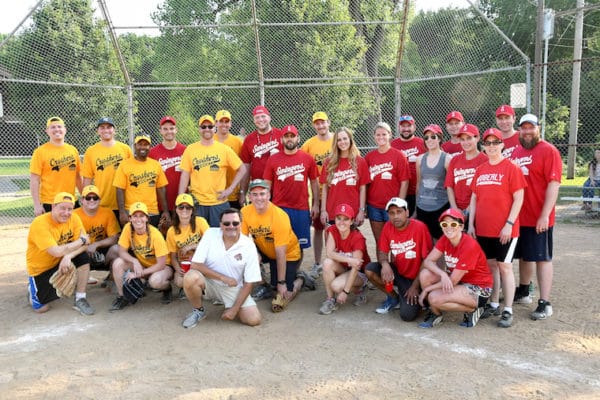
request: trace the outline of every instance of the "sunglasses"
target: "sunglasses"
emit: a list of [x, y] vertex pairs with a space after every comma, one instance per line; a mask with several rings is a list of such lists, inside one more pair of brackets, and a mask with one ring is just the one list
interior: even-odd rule
[[239, 221], [225, 221], [220, 223], [227, 227], [233, 225], [235, 227], [239, 226], [241, 222]]
[[214, 127], [214, 125], [201, 125], [200, 128], [203, 129], [213, 129]]
[[497, 146], [503, 143], [500, 141], [483, 141], [483, 146]]
[[456, 228], [462, 225], [461, 223], [455, 221], [451, 222], [448, 222], [444, 221], [440, 223], [440, 227], [442, 228], [446, 228], [450, 227], [452, 228]]
[[406, 121], [410, 122], [414, 120], [415, 119], [411, 116], [401, 116], [399, 120], [399, 122], [403, 122]]
[[98, 201], [99, 199], [99, 197], [95, 196], [87, 196], [85, 197], [84, 197], [86, 201]]
[[181, 205], [177, 206], [177, 209], [180, 210], [192, 210], [193, 208], [193, 207], [185, 205]]
[[423, 138], [425, 140], [429, 140], [438, 139], [438, 136], [436, 135], [424, 135]]

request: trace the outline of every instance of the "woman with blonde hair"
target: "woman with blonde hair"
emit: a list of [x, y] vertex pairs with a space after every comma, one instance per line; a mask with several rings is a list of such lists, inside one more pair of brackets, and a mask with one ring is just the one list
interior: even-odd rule
[[365, 160], [361, 157], [354, 140], [352, 130], [342, 127], [335, 134], [333, 138], [331, 156], [324, 163], [320, 179], [322, 186], [321, 209], [321, 220], [323, 224], [333, 224], [334, 211], [337, 204], [346, 203], [358, 212], [355, 219], [356, 224], [360, 225], [364, 222], [366, 207], [366, 186], [370, 181], [368, 166]]

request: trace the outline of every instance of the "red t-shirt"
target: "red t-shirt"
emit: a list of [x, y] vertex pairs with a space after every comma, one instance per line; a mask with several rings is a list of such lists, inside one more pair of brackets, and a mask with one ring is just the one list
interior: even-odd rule
[[[327, 228], [326, 233], [332, 235], [335, 245], [335, 252], [347, 256], [352, 256], [353, 251], [359, 250], [362, 251], [363, 257], [363, 263], [361, 267], [361, 271], [370, 261], [367, 248], [366, 240], [362, 234], [358, 229], [351, 229], [349, 236], [345, 239], [342, 239], [340, 232], [335, 225], [332, 225]], [[341, 263], [342, 266], [349, 269], [348, 263]]]
[[409, 187], [407, 193], [409, 195], [415, 195], [416, 191], [416, 182], [417, 178], [416, 169], [416, 161], [418, 156], [425, 153], [427, 151], [423, 140], [424, 139], [414, 136], [409, 141], [405, 141], [400, 138], [395, 139], [391, 142], [391, 146], [403, 152], [409, 164], [410, 179], [409, 180]]
[[391, 147], [387, 152], [381, 153], [376, 149], [370, 152], [365, 156], [365, 160], [369, 168], [371, 182], [368, 187], [367, 194], [367, 203], [376, 208], [384, 209], [388, 200], [399, 195], [401, 182], [410, 179], [409, 165], [407, 159], [401, 151]]
[[458, 207], [462, 210], [466, 209], [469, 206], [472, 192], [470, 186], [477, 167], [488, 160], [487, 155], [481, 152], [475, 157], [473, 159], [467, 160], [465, 152], [456, 156], [451, 159], [447, 171], [444, 186], [447, 188], [452, 188], [454, 191], [455, 200]]
[[[562, 168], [562, 160], [559, 152], [554, 146], [543, 140], [541, 140], [534, 148], [529, 150], [522, 147], [519, 147], [513, 151], [513, 159], [521, 168], [527, 184], [523, 206], [520, 213], [520, 221], [521, 225], [529, 227], [535, 227], [543, 206], [545, 198], [545, 194], [548, 184], [552, 181], [561, 182]], [[549, 226], [554, 226], [555, 222], [555, 208], [553, 207], [549, 217]]]
[[454, 156], [463, 153], [464, 151], [460, 143], [452, 143], [450, 140], [445, 142], [441, 145], [441, 149], [448, 154]]
[[[528, 186], [522, 173], [516, 165], [510, 159], [503, 159], [498, 165], [492, 165], [488, 162], [481, 164], [476, 171], [471, 184], [471, 190], [477, 197], [476, 202], [475, 231], [478, 236], [490, 237], [495, 238], [500, 236], [500, 232], [506, 223], [513, 203], [513, 193]], [[519, 237], [519, 218], [517, 218], [512, 228], [511, 237]]]
[[178, 194], [179, 184], [181, 173], [180, 164], [182, 155], [186, 148], [186, 146], [181, 143], [177, 143], [176, 147], [171, 150], [167, 149], [162, 143], [153, 147], [149, 152], [148, 156], [153, 159], [159, 162], [169, 182], [166, 188], [167, 202], [170, 211], [175, 208], [175, 201]]
[[256, 130], [245, 137], [242, 147], [240, 157], [243, 163], [250, 164], [250, 180], [259, 179], [263, 179], [263, 175], [266, 163], [270, 156], [283, 151], [281, 140], [282, 135], [279, 129], [273, 127], [269, 133], [265, 134], [259, 134]]
[[338, 204], [345, 203], [349, 205], [354, 209], [355, 213], [358, 213], [360, 205], [360, 186], [370, 183], [368, 166], [362, 157], [356, 156], [357, 173], [354, 172], [347, 158], [341, 158], [337, 170], [335, 171], [331, 182], [327, 183], [327, 169], [330, 159], [326, 160], [322, 169], [320, 180], [320, 184], [328, 184], [326, 210], [331, 220], [335, 217], [334, 212], [335, 208]]
[[482, 288], [491, 288], [493, 285], [493, 277], [488, 266], [485, 254], [476, 240], [464, 232], [458, 245], [454, 247], [445, 235], [440, 238], [434, 247], [443, 253], [447, 269], [451, 272], [455, 269], [468, 271], [462, 278], [460, 283], [464, 283], [476, 285]]
[[295, 154], [287, 154], [283, 152], [272, 155], [267, 161], [263, 175], [263, 179], [271, 181], [272, 195], [272, 201], [276, 206], [302, 210], [309, 210], [309, 196], [308, 189], [310, 180], [316, 180], [319, 176], [317, 166], [314, 158], [299, 149]]
[[399, 231], [390, 221], [386, 222], [382, 230], [379, 242], [379, 250], [385, 253], [392, 253], [392, 260], [401, 276], [413, 280], [417, 277], [423, 260], [428, 255], [432, 248], [432, 241], [431, 236], [427, 227], [423, 222], [415, 219], [409, 219], [409, 223], [405, 229]]
[[515, 149], [519, 147], [521, 147], [519, 137], [519, 132], [515, 132], [513, 135], [508, 138], [504, 139], [503, 140], [503, 148], [502, 153], [505, 158], [513, 159], [512, 155]]

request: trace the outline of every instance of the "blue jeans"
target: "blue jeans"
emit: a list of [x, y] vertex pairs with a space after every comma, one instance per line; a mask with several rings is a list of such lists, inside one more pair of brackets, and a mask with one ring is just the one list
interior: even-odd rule
[[[590, 177], [584, 182], [583, 187], [584, 187], [583, 192], [583, 197], [586, 198], [593, 198], [594, 196], [594, 191], [596, 190], [600, 190], [600, 180], [594, 180], [594, 186], [592, 189], [591, 181]], [[589, 189], [584, 189], [586, 188], [591, 188]]]

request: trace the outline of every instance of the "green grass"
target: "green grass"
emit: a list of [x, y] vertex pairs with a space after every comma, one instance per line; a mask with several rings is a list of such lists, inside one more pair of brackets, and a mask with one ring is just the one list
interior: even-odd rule
[[4, 159], [0, 159], [0, 175], [29, 175], [29, 170], [30, 158], [8, 158]]
[[33, 216], [33, 202], [31, 197], [26, 197], [15, 200], [5, 201], [0, 201], [0, 217], [20, 217]]

